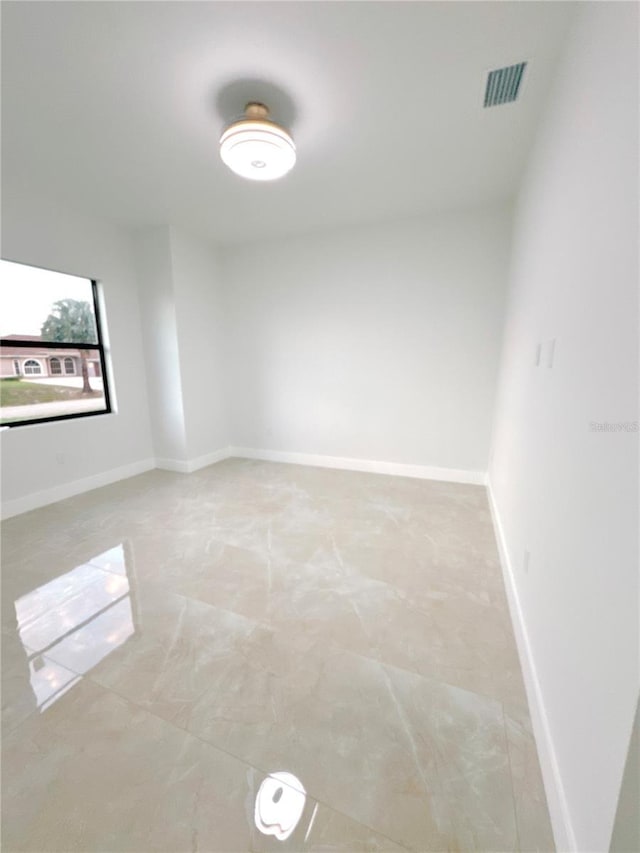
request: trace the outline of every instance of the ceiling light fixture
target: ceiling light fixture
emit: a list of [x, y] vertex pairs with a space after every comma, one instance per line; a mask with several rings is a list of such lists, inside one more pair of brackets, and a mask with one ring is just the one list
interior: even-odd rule
[[273, 180], [281, 177], [291, 170], [296, 161], [296, 148], [290, 133], [269, 119], [269, 110], [264, 104], [252, 102], [245, 105], [245, 117], [228, 126], [220, 138], [220, 155], [222, 160], [234, 173], [249, 179], [263, 181]]

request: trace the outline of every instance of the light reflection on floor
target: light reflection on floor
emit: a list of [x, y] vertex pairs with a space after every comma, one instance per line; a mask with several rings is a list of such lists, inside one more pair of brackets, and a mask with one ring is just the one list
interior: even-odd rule
[[483, 488], [230, 459], [188, 477], [157, 470], [3, 523], [2, 770], [3, 851], [82, 853], [208, 851], [266, 853], [334, 851], [552, 850], [553, 840], [486, 498]]
[[[48, 708], [77, 683], [81, 677], [122, 644], [135, 632], [131, 599], [131, 592], [124, 547], [121, 543], [14, 601], [18, 633], [27, 655], [30, 681], [40, 713]], [[69, 666], [74, 672], [69, 672], [64, 666]], [[48, 655], [53, 655], [55, 662]]]
[[[301, 782], [292, 774], [285, 771], [272, 773], [264, 779], [256, 796], [254, 820], [259, 831], [265, 835], [272, 835], [281, 841], [287, 840], [294, 831], [302, 816], [306, 801], [306, 792]], [[310, 822], [307, 836], [311, 828]], [[312, 820], [315, 816], [315, 810]]]
[[45, 659], [38, 655], [33, 657], [28, 661], [30, 681], [36, 700], [38, 709], [41, 713], [53, 704], [79, 681], [81, 677], [71, 673], [64, 668], [58, 666], [53, 662]]

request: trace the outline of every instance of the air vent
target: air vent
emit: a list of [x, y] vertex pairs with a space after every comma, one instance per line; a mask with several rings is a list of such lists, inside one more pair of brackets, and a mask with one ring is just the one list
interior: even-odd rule
[[518, 94], [525, 67], [527, 63], [523, 62], [518, 64], [494, 70], [488, 73], [484, 102], [484, 107], [488, 107], [512, 102], [517, 99]]

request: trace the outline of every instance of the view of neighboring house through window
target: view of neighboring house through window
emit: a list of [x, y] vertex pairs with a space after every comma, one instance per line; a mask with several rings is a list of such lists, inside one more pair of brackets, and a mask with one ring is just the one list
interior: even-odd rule
[[108, 413], [110, 406], [101, 333], [96, 283], [90, 279], [43, 269], [7, 260], [0, 260], [0, 424], [12, 427], [44, 421], [57, 420]]
[[24, 363], [24, 371], [25, 375], [42, 375], [42, 368], [41, 364], [37, 361], [33, 359], [27, 359]]

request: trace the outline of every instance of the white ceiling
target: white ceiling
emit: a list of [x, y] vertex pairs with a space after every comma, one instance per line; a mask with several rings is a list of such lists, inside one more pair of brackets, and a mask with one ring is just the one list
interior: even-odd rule
[[[420, 214], [507, 199], [516, 191], [568, 27], [578, 4], [555, 2], [2, 2], [3, 177], [11, 186], [32, 189], [129, 226], [171, 222], [221, 243]], [[216, 151], [220, 131], [251, 99], [266, 100], [277, 118], [289, 125], [298, 147], [298, 166], [281, 181], [263, 185], [241, 180], [223, 166]], [[530, 63], [518, 103], [483, 110], [482, 99], [487, 70], [524, 60]]]

